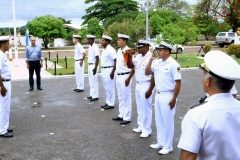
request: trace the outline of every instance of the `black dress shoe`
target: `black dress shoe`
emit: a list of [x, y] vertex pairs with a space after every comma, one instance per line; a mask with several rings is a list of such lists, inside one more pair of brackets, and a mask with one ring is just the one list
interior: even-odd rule
[[14, 129], [7, 129], [7, 133], [8, 131], [9, 133], [14, 131], [12, 130]]
[[119, 121], [121, 120], [122, 122], [123, 118], [121, 118], [117, 116], [118, 117], [113, 117], [112, 120]]
[[90, 99], [90, 101], [95, 101], [99, 99], [97, 98], [94, 98]]
[[77, 91], [79, 89], [73, 89], [73, 91]]
[[8, 132], [4, 133], [6, 134], [0, 135], [0, 137], [10, 138], [13, 137], [13, 134], [12, 134]]
[[85, 90], [79, 89], [78, 88], [76, 92], [83, 92]]
[[40, 87], [37, 87], [38, 90], [44, 90]]
[[33, 89], [33, 87], [30, 87], [29, 91], [32, 91]]
[[122, 120], [124, 121], [120, 122], [120, 125], [125, 125], [131, 122], [129, 121]]
[[101, 108], [107, 107], [109, 105], [107, 104], [103, 105], [102, 104]]
[[112, 109], [115, 107], [113, 106], [108, 106], [104, 107], [105, 110]]
[[88, 96], [87, 99], [92, 99], [92, 96]]

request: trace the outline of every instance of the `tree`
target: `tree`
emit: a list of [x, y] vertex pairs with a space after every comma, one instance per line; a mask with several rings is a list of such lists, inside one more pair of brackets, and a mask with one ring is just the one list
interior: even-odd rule
[[[113, 38], [112, 40], [112, 44], [115, 48], [116, 46], [117, 38], [117, 34], [120, 33], [125, 34], [130, 36], [130, 38], [128, 42], [128, 46], [133, 47], [135, 47], [134, 43], [135, 43], [140, 39], [144, 39], [145, 35], [145, 27], [146, 29], [143, 19], [141, 22], [140, 20], [136, 18], [136, 20], [132, 19], [124, 19], [123, 22], [119, 23], [120, 22], [115, 22], [111, 25], [108, 27], [104, 33], [105, 34]], [[149, 30], [149, 34], [150, 32], [150, 35], [152, 30], [150, 26]]]
[[164, 26], [171, 23], [175, 23], [183, 19], [179, 14], [177, 14], [174, 12], [170, 10], [162, 10], [158, 9], [155, 11], [151, 10], [149, 14], [149, 24], [153, 29], [153, 36], [157, 35], [158, 34], [162, 33], [163, 29]]
[[[182, 44], [188, 41], [189, 40], [193, 39], [197, 39], [198, 38], [200, 34], [199, 30], [197, 26], [193, 24], [193, 22], [184, 20], [186, 21], [178, 21], [177, 23], [173, 23], [167, 24], [167, 25], [163, 27], [163, 38], [165, 39], [169, 39], [175, 42], [176, 43]], [[182, 27], [179, 27], [180, 26]]]
[[94, 18], [90, 19], [87, 23], [87, 26], [88, 34], [91, 34], [96, 36], [96, 38], [101, 38], [102, 36], [103, 30], [104, 32], [104, 27], [99, 25], [100, 22], [98, 18]]
[[[66, 29], [65, 27], [66, 33], [66, 35], [62, 38], [69, 40], [73, 39], [72, 38], [73, 33], [74, 33], [73, 29], [67, 27]], [[63, 24], [71, 24], [71, 20], [67, 20], [61, 17], [58, 17], [58, 19], [62, 20]]]
[[213, 1], [205, 0], [201, 0], [196, 6], [195, 13], [199, 15], [201, 14], [207, 17], [210, 17], [216, 21], [220, 22], [225, 21], [223, 22], [229, 23], [233, 31], [236, 31], [237, 29], [240, 25], [240, 2], [237, 0], [211, 0]]
[[123, 20], [124, 19], [134, 19], [138, 16], [139, 12], [128, 12], [130, 13], [125, 14], [127, 13], [120, 13], [115, 16], [111, 17], [108, 17], [105, 23], [104, 22], [104, 27], [107, 28], [107, 27], [115, 22], [117, 22], [121, 23]]
[[185, 12], [188, 8], [189, 6], [187, 2], [183, 0], [168, 0], [170, 1], [162, 0], [158, 0], [158, 5], [157, 3], [158, 8], [165, 10], [170, 10], [179, 14], [185, 13]]
[[49, 47], [47, 45], [49, 41], [49, 40], [53, 40], [53, 38], [64, 38], [65, 34], [66, 36], [66, 31], [63, 27], [63, 22], [61, 19], [55, 18], [56, 17], [50, 15], [46, 15], [46, 16], [37, 17], [31, 21], [29, 23], [29, 28], [30, 34], [38, 37], [42, 38], [44, 43], [45, 48]]
[[106, 22], [107, 18], [116, 16], [117, 14], [122, 13], [137, 12], [138, 10], [137, 2], [134, 0], [99, 0], [96, 2], [96, 1], [97, 0], [85, 0], [85, 4], [89, 4], [90, 3], [95, 2], [95, 4], [86, 9], [86, 15], [81, 18], [84, 19], [83, 25], [84, 24], [85, 24], [93, 17], [95, 17], [99, 19], [103, 24]]

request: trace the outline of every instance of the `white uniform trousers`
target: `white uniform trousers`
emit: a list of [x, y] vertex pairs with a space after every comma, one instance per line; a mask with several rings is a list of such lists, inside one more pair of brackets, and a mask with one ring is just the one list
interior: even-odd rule
[[173, 97], [173, 92], [161, 92], [160, 95], [157, 91], [155, 98], [155, 119], [157, 131], [157, 140], [159, 145], [164, 146], [162, 147], [166, 149], [170, 149], [172, 148], [172, 144], [174, 132], [174, 118], [176, 107], [176, 105], [171, 111], [169, 104], [170, 101]]
[[115, 74], [113, 79], [111, 79], [110, 74], [111, 73], [113, 68], [102, 68], [101, 73], [102, 80], [104, 87], [106, 95], [106, 104], [108, 104], [108, 106], [114, 106], [115, 102], [115, 76], [116, 76]]
[[5, 97], [1, 97], [3, 96], [0, 94], [0, 135], [1, 135], [6, 133], [9, 126], [10, 109], [11, 97], [11, 81], [6, 81], [8, 82], [3, 82], [4, 85], [7, 90]]
[[132, 79], [130, 82], [128, 86], [126, 88], [125, 83], [125, 81], [129, 75], [130, 74], [125, 74], [127, 75], [116, 75], [116, 86], [118, 91], [119, 107], [119, 113], [118, 117], [123, 118], [123, 120], [127, 121], [131, 121], [132, 102], [131, 97], [131, 89]]
[[142, 130], [142, 133], [147, 134], [151, 134], [152, 132], [151, 126], [152, 122], [152, 104], [151, 106], [152, 100], [152, 95], [147, 99], [145, 98], [145, 94], [148, 89], [149, 89], [150, 83], [151, 82], [146, 82], [144, 83], [136, 83], [136, 89], [135, 93], [137, 108], [138, 117], [137, 121], [138, 125], [138, 128]]
[[84, 69], [85, 65], [83, 61], [82, 68], [79, 63], [81, 62], [79, 61], [75, 61], [75, 75], [77, 87], [76, 89], [79, 89], [84, 90]]
[[94, 69], [95, 65], [96, 64], [91, 64], [93, 65], [88, 65], [88, 74], [90, 89], [90, 96], [93, 98], [97, 98], [99, 97], [98, 82], [98, 66], [97, 69], [96, 73], [94, 76], [92, 70]]

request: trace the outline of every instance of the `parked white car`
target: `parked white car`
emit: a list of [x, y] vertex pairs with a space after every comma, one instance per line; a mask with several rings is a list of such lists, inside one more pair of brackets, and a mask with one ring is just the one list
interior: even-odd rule
[[216, 42], [214, 43], [219, 43], [217, 44], [221, 47], [225, 47], [223, 46], [226, 45], [234, 44], [234, 40], [237, 35], [235, 32], [219, 32], [216, 37]]

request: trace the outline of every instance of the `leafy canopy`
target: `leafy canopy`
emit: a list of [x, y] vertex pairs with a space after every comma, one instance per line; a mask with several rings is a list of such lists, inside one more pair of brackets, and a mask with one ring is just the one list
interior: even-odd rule
[[46, 16], [37, 17], [33, 19], [33, 20], [29, 22], [29, 30], [30, 34], [43, 39], [45, 46], [46, 49], [47, 47], [47, 45], [50, 39], [59, 38], [64, 38], [65, 34], [66, 36], [66, 31], [63, 27], [63, 21], [60, 19], [50, 15], [46, 15]]
[[[103, 33], [113, 38], [112, 40], [112, 44], [116, 49], [117, 45], [117, 34], [120, 33], [125, 34], [130, 36], [130, 38], [128, 41], [128, 46], [131, 47], [135, 47], [134, 43], [135, 43], [140, 39], [145, 39], [145, 32], [146, 28], [144, 22], [145, 21], [139, 21], [136, 17], [135, 21], [134, 19], [124, 19], [123, 22], [115, 22], [107, 28], [105, 32]], [[149, 28], [149, 32], [151, 35], [152, 30], [150, 26]]]
[[97, 18], [102, 22], [105, 23], [108, 17], [113, 17], [120, 13], [133, 12], [137, 12], [138, 10], [137, 1], [131, 0], [99, 0], [96, 2], [96, 1], [97, 0], [85, 0], [85, 4], [89, 4], [90, 3], [95, 2], [95, 4], [86, 9], [86, 15], [81, 18], [84, 19], [83, 25], [84, 24], [86, 24], [92, 17], [96, 17]]
[[210, 0], [212, 1], [206, 0], [202, 0], [201, 2], [200, 0], [196, 7], [195, 12], [196, 15], [203, 15], [206, 17], [212, 17], [210, 18], [215, 20], [215, 21], [228, 23], [232, 28], [233, 32], [234, 30], [235, 32], [240, 25], [240, 4], [239, 0]]

